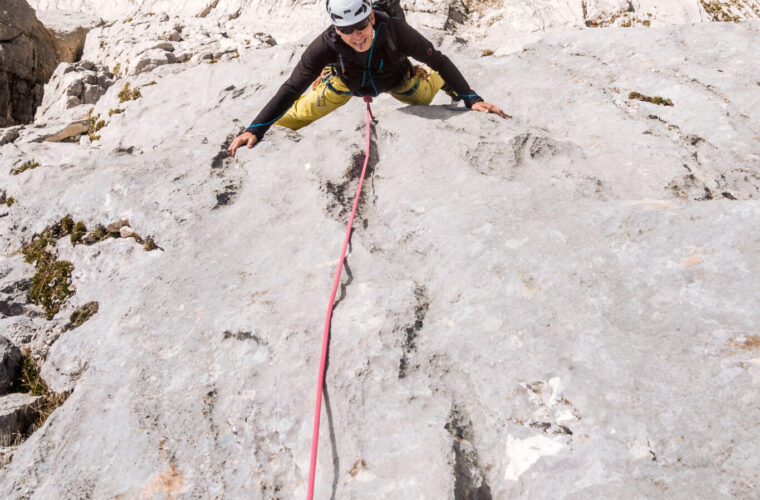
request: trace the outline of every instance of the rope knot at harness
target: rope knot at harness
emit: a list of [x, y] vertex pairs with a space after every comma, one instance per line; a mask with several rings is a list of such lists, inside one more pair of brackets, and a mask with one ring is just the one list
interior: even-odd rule
[[[371, 110], [370, 104], [373, 102], [373, 98], [370, 96], [366, 96], [366, 94], [363, 98], [364, 101], [367, 105], [367, 112], [372, 121], [375, 122], [377, 121], [374, 116]], [[369, 145], [367, 148], [367, 155], [369, 155]]]

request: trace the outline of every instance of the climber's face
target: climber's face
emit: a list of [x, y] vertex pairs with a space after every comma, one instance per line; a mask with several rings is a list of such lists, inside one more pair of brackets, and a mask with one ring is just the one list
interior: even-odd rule
[[374, 39], [374, 13], [371, 13], [367, 19], [349, 27], [341, 27], [335, 26], [335, 29], [345, 43], [358, 52], [365, 52], [371, 48], [373, 37]]

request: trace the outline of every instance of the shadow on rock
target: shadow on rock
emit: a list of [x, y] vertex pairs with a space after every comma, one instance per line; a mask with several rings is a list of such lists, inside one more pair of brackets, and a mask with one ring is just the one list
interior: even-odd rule
[[401, 112], [407, 114], [429, 119], [446, 120], [450, 118], [458, 116], [462, 113], [470, 111], [467, 107], [455, 107], [451, 105], [430, 105], [426, 106], [422, 105], [416, 105], [414, 106], [407, 106], [399, 109]]

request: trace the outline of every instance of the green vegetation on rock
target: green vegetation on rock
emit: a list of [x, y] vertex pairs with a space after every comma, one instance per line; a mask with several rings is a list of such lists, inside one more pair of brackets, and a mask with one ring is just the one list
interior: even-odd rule
[[118, 93], [119, 101], [121, 103], [132, 100], [135, 100], [141, 97], [141, 93], [139, 89], [132, 90], [129, 83], [126, 83], [123, 89]]
[[71, 284], [71, 276], [74, 266], [70, 261], [58, 261], [55, 249], [58, 239], [71, 235], [72, 243], [76, 240], [81, 239], [84, 226], [83, 222], [75, 223], [72, 217], [67, 215], [58, 222], [45, 229], [42, 233], [34, 235], [29, 243], [25, 244], [21, 250], [26, 262], [34, 265], [37, 271], [32, 279], [32, 283], [27, 295], [27, 300], [31, 303], [42, 306], [48, 320], [53, 319], [67, 299], [75, 292]]
[[28, 393], [34, 396], [44, 396], [49, 390], [45, 382], [40, 376], [37, 367], [28, 350], [22, 352], [20, 369], [16, 378], [12, 383], [10, 390], [13, 393]]
[[30, 160], [22, 164], [20, 167], [12, 169], [10, 173], [13, 175], [17, 175], [27, 170], [31, 170], [40, 166], [40, 163], [33, 160]]
[[87, 116], [89, 125], [88, 128], [88, 136], [91, 141], [100, 140], [100, 135], [95, 134], [100, 130], [106, 125], [105, 120], [99, 120], [100, 114], [96, 115], [92, 115], [94, 108], [91, 108], [88, 112]]
[[151, 251], [159, 248], [152, 237], [149, 237], [145, 242], [143, 246], [146, 251]]
[[42, 306], [45, 310], [47, 319], [51, 320], [59, 312], [61, 305], [75, 292], [71, 286], [71, 274], [74, 267], [70, 261], [58, 261], [48, 254], [47, 258], [38, 260], [37, 272], [33, 278], [31, 286], [28, 292], [28, 300], [32, 303]]
[[[120, 221], [107, 227], [101, 224], [97, 225], [95, 229], [89, 232], [83, 221], [75, 222], [71, 216], [67, 215], [58, 222], [49, 226], [40, 233], [33, 235], [31, 241], [23, 245], [21, 251], [26, 262], [34, 265], [37, 271], [32, 279], [32, 283], [27, 295], [28, 302], [43, 306], [48, 320], [52, 320], [65, 302], [75, 291], [71, 284], [71, 275], [74, 267], [71, 262], [57, 260], [56, 244], [59, 239], [69, 236], [73, 246], [80, 244], [91, 245], [109, 238], [121, 238], [120, 228], [128, 224], [128, 221]], [[132, 238], [147, 251], [159, 248], [151, 236], [145, 240], [132, 231], [127, 237]], [[92, 307], [91, 302], [87, 306]]]
[[99, 303], [96, 301], [91, 301], [76, 309], [71, 315], [69, 320], [73, 328], [79, 327], [99, 311]]
[[731, 14], [730, 9], [732, 4], [736, 6], [736, 1], [732, 0], [728, 2], [714, 1], [700, 0], [701, 4], [707, 13], [711, 16], [713, 21], [722, 22], [738, 22], [741, 20], [739, 16]]
[[653, 97], [644, 95], [637, 92], [629, 92], [629, 99], [634, 99], [659, 105], [666, 106], [674, 106], [672, 100], [658, 96]]
[[74, 225], [70, 235], [70, 240], [73, 246], [78, 243], [82, 243], [84, 235], [88, 232], [85, 224], [81, 220]]

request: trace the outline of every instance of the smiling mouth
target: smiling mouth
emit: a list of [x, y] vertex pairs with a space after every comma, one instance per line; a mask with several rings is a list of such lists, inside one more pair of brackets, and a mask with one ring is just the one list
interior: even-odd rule
[[354, 46], [356, 49], [363, 50], [366, 48], [367, 44], [367, 40], [360, 40], [362, 41], [354, 42]]

